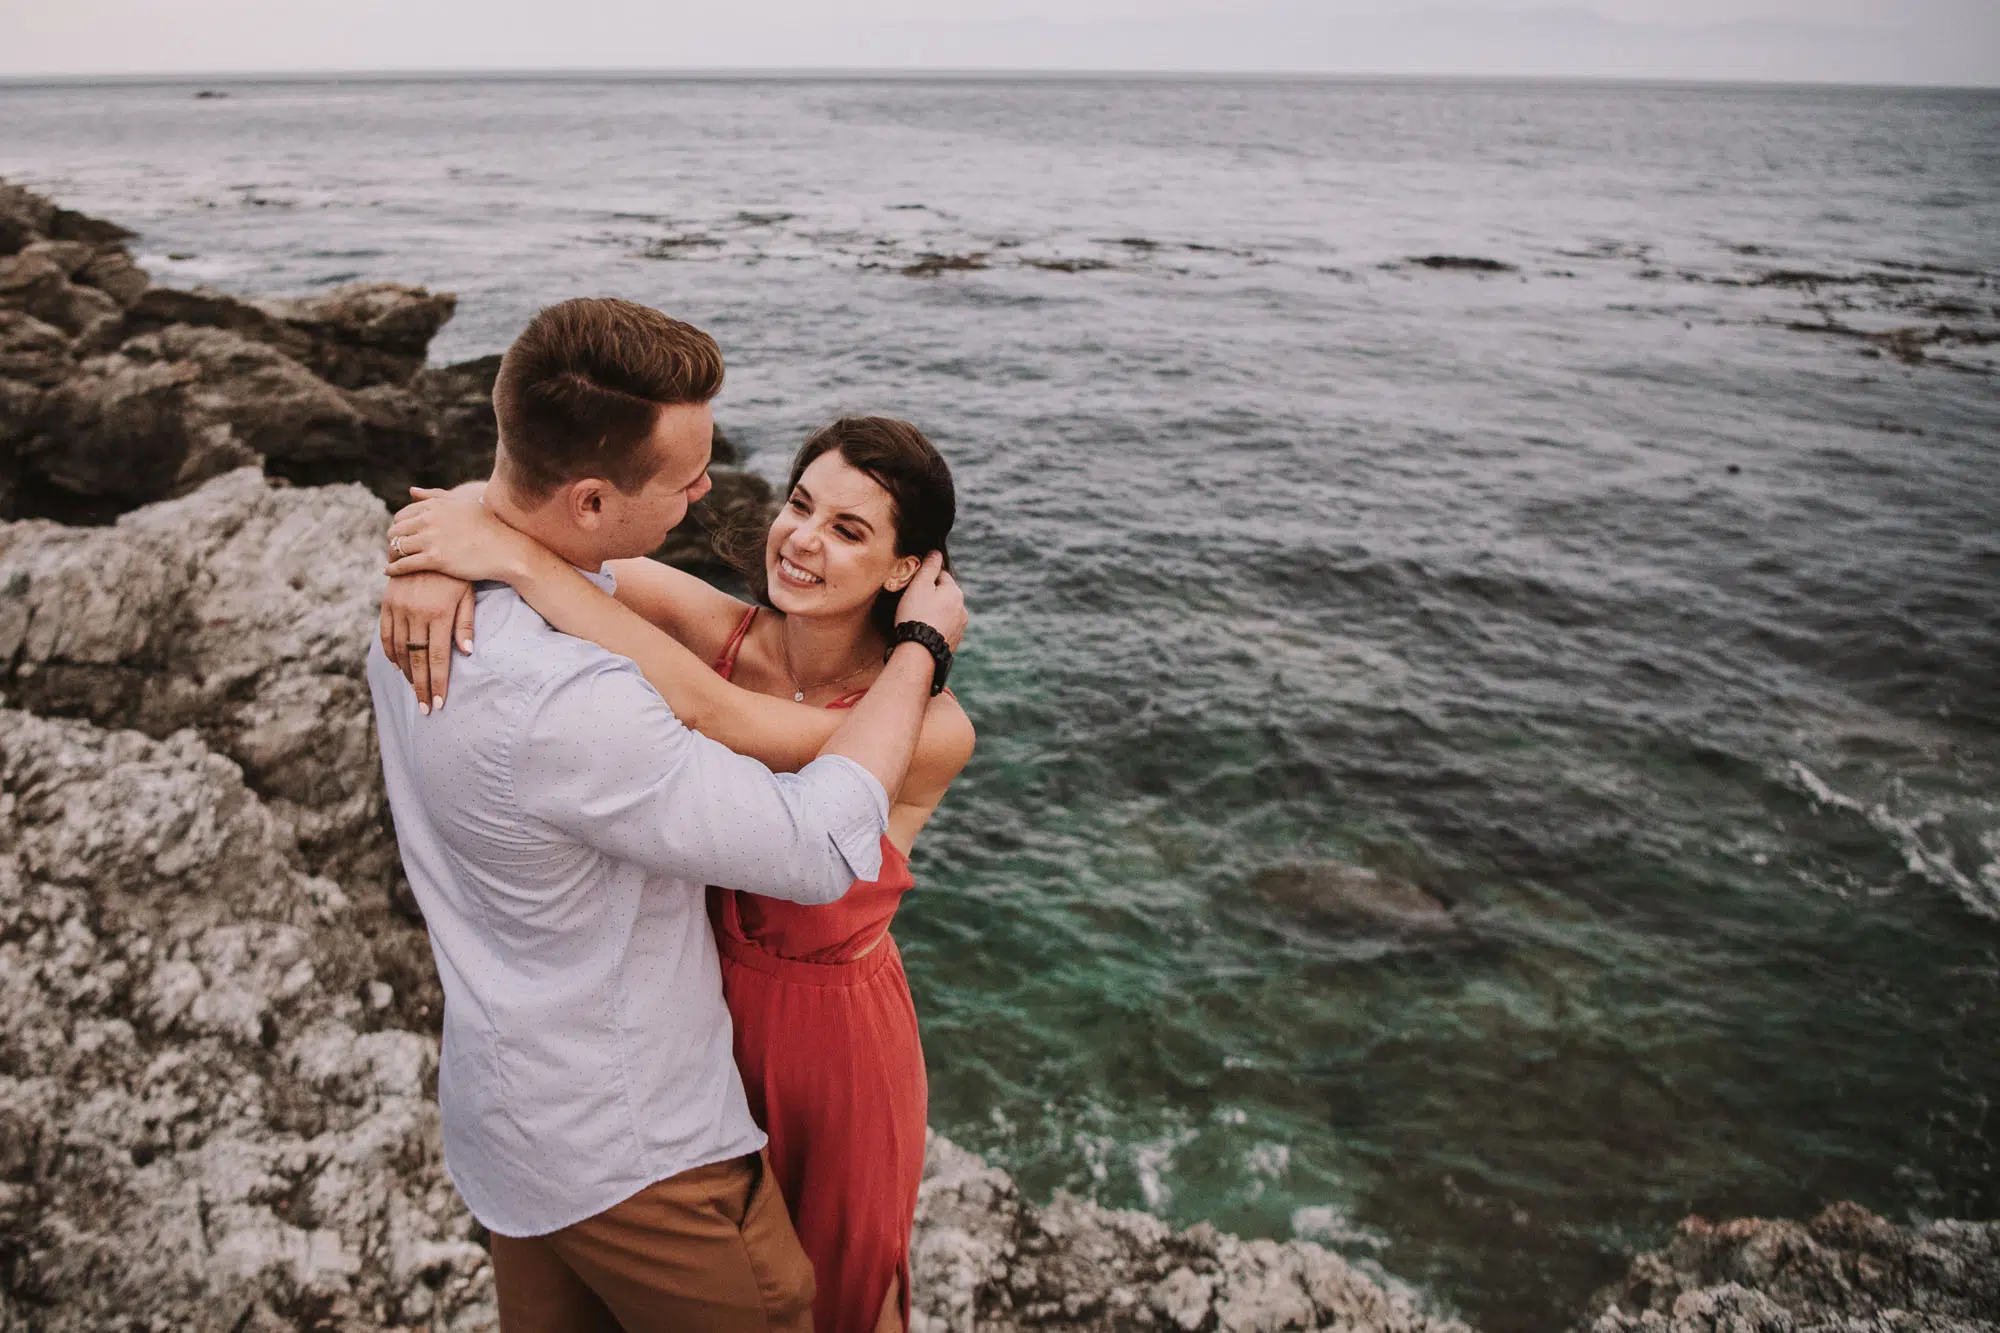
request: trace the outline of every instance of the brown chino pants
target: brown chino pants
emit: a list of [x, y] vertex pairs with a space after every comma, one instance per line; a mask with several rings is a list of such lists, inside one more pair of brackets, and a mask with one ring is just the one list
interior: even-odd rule
[[812, 1333], [813, 1271], [793, 1229], [784, 1200], [761, 1154], [693, 1169], [654, 1184], [600, 1214], [548, 1235], [529, 1238], [490, 1237], [502, 1333]]

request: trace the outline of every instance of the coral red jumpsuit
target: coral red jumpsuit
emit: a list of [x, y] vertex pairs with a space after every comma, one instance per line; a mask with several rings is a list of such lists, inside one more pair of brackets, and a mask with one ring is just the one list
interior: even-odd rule
[[[912, 998], [898, 949], [887, 931], [903, 894], [914, 886], [907, 858], [884, 836], [880, 878], [856, 883], [834, 904], [807, 906], [720, 888], [709, 889], [709, 908], [721, 956], [725, 997], [734, 1022], [735, 1054], [753, 1114], [769, 1135], [769, 1158], [816, 1276], [815, 1333], [870, 1333], [893, 1282], [904, 1327], [909, 1327], [911, 1233], [925, 1149], [927, 1079]], [[758, 610], [751, 609], [714, 666], [727, 679]], [[851, 707], [863, 694], [858, 691], [828, 706]]]

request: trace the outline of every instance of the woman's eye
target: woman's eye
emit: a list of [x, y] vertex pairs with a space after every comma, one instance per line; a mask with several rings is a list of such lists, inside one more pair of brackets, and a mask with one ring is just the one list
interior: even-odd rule
[[843, 538], [850, 541], [856, 541], [860, 539], [857, 531], [853, 529], [844, 527], [836, 527], [835, 531]]
[[803, 500], [795, 496], [788, 501], [791, 510], [802, 513], [806, 511], [806, 506]]

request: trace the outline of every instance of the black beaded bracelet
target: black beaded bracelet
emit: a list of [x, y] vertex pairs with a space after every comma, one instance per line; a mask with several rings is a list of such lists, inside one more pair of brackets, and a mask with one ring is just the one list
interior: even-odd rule
[[934, 663], [932, 684], [930, 693], [933, 697], [944, 689], [955, 657], [941, 633], [929, 624], [919, 621], [898, 622], [894, 627], [885, 657], [885, 662], [903, 642], [914, 642], [923, 647], [931, 654]]

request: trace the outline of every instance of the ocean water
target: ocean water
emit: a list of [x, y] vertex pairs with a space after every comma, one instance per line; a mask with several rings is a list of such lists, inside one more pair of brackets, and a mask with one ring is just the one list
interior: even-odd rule
[[[1831, 89], [1341, 80], [565, 79], [225, 83], [226, 99], [194, 100], [192, 85], [0, 86], [0, 173], [131, 225], [156, 281], [271, 294], [384, 277], [458, 292], [440, 361], [497, 351], [538, 303], [589, 292], [646, 300], [714, 331], [731, 363], [718, 417], [771, 477], [812, 425], [846, 410], [908, 415], [941, 443], [961, 482], [957, 555], [977, 616], [958, 677], [980, 750], [918, 849], [919, 888], [898, 922], [926, 1035], [935, 1125], [1014, 1171], [1034, 1196], [1059, 1188], [1251, 1234], [1315, 1236], [1404, 1278], [1493, 1331], [1552, 1328], [1685, 1213], [1799, 1215], [1848, 1197], [1900, 1219], [2000, 1211], [2000, 344], [2000, 94]], [[1420, 886], [1450, 911], [1415, 922], [1353, 906], [1371, 888], [1342, 865]], [[1412, 264], [1427, 255], [1492, 260], [1504, 270]]]

